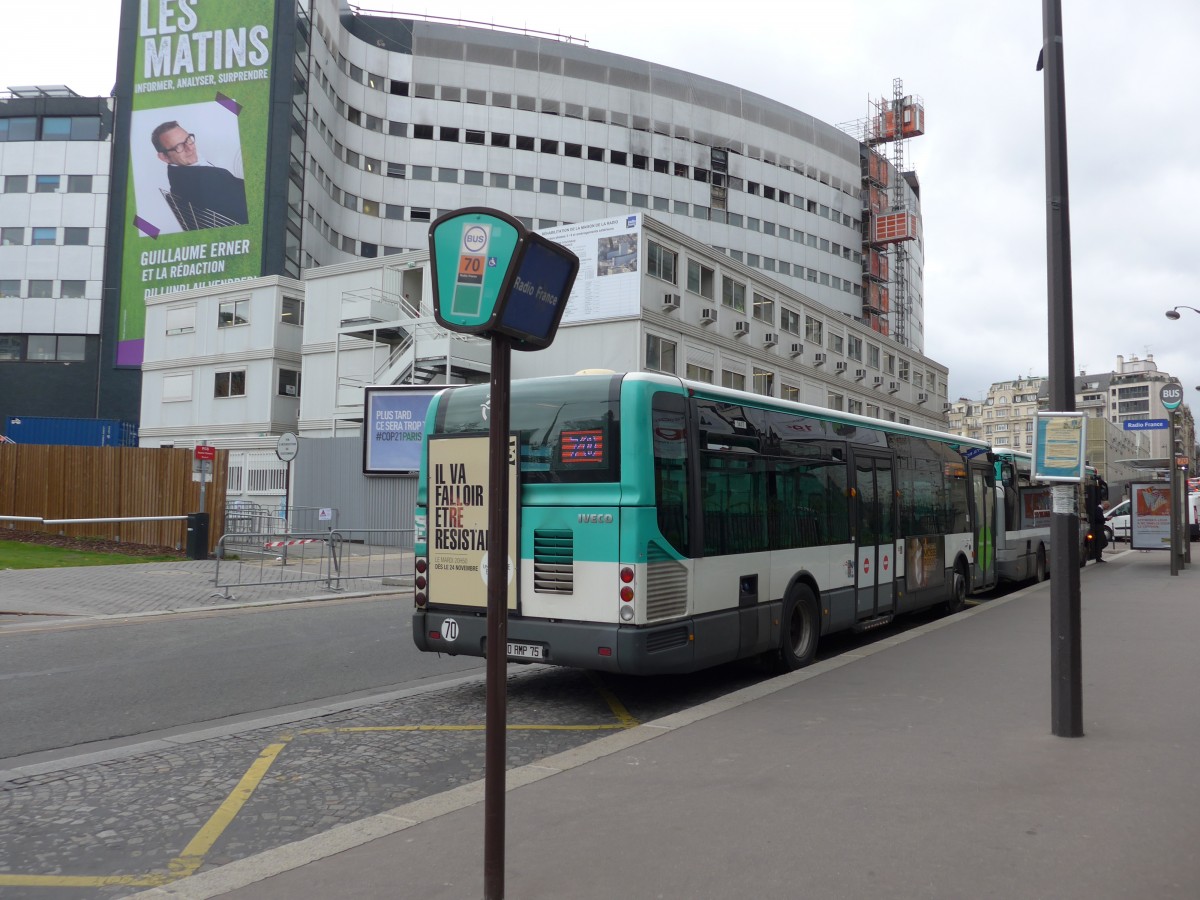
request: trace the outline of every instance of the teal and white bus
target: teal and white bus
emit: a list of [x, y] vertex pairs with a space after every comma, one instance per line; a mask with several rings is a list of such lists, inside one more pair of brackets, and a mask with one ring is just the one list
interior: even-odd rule
[[[786, 671], [812, 661], [821, 635], [884, 624], [897, 615], [937, 605], [956, 611], [970, 593], [995, 584], [991, 537], [994, 467], [987, 445], [971, 439], [645, 372], [577, 375], [515, 381], [511, 387], [510, 426], [519, 439], [517, 590], [507, 623], [508, 658], [632, 674], [683, 673], [741, 658], [762, 656]], [[455, 387], [439, 394], [429, 407], [417, 500], [414, 641], [422, 651], [477, 656], [486, 655], [486, 600], [457, 595], [428, 563], [429, 443], [436, 438], [487, 433], [490, 386]]]

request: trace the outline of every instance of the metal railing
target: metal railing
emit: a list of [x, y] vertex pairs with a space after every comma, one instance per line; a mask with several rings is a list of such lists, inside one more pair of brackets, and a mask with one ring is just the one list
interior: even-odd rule
[[356, 582], [365, 590], [402, 590], [411, 587], [414, 574], [413, 529], [341, 529], [325, 531], [274, 531], [226, 533], [217, 541], [214, 583], [225, 600], [235, 599], [231, 591], [237, 587], [286, 586], [322, 583], [326, 591], [347, 590], [346, 582]]

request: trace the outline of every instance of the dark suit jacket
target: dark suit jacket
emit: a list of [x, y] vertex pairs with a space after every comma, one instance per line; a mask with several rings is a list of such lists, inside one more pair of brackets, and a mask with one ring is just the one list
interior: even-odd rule
[[209, 209], [231, 220], [236, 224], [247, 224], [248, 218], [244, 182], [225, 169], [199, 163], [189, 166], [168, 166], [168, 177], [172, 192], [179, 201], [189, 203], [197, 209]]

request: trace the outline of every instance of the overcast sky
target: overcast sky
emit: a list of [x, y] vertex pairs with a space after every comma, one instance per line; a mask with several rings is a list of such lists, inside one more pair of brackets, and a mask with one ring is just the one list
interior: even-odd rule
[[[921, 179], [925, 245], [926, 355], [950, 367], [950, 397], [981, 398], [991, 382], [1048, 373], [1043, 74], [1034, 71], [1042, 37], [1041, 0], [978, 3], [959, 0], [825, 0], [659, 3], [609, 1], [600, 4], [499, 0], [484, 4], [449, 1], [427, 6], [406, 0], [368, 0], [363, 8], [453, 16], [570, 35], [597, 49], [647, 59], [753, 90], [834, 124], [866, 118], [871, 100], [891, 96], [894, 77], [925, 103], [927, 135], [908, 141], [905, 158]], [[1120, 355], [1146, 357], [1182, 381], [1195, 407], [1200, 376], [1200, 314], [1185, 310], [1179, 322], [1165, 319], [1164, 310], [1181, 303], [1200, 308], [1199, 237], [1178, 224], [1200, 201], [1200, 4], [1192, 0], [1063, 0], [1076, 371], [1109, 372]], [[119, 0], [55, 0], [51, 5], [4, 2], [0, 11], [0, 85], [65, 84], [83, 94], [109, 94], [114, 81]]]

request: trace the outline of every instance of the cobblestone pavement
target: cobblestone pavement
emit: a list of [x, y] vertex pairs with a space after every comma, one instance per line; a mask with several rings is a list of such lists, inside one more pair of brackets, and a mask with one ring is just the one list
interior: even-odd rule
[[[63, 770], [19, 777], [0, 784], [0, 899], [19, 900], [122, 896], [298, 840], [484, 778], [485, 682], [479, 677], [450, 687], [314, 718]], [[519, 767], [658, 716], [695, 701], [696, 686], [707, 695], [733, 690], [762, 675], [746, 667], [721, 670], [701, 680], [666, 680], [653, 691], [640, 679], [604, 679], [589, 673], [544, 667], [522, 667], [509, 674], [507, 765]]]

